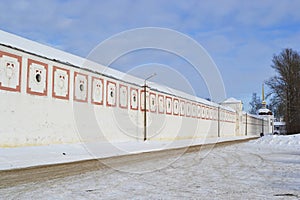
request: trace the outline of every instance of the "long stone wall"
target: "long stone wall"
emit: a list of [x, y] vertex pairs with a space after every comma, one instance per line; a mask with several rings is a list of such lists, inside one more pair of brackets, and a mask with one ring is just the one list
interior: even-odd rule
[[[26, 49], [20, 49], [2, 44], [0, 48], [0, 108], [1, 112], [0, 147], [8, 147], [55, 144], [60, 143], [64, 144], [91, 141], [107, 141], [114, 142], [141, 141], [145, 140], [144, 123], [144, 117], [145, 107], [144, 102], [145, 88], [134, 81], [126, 81], [86, 69], [81, 66], [75, 66], [69, 63], [33, 53]], [[236, 134], [236, 114], [235, 110], [195, 97], [178, 92], [171, 93], [151, 87], [146, 87], [146, 113], [147, 125], [146, 140], [174, 140], [213, 137], [224, 137], [244, 134], [243, 130]], [[258, 118], [248, 124], [261, 130]], [[256, 130], [250, 134], [260, 134]]]

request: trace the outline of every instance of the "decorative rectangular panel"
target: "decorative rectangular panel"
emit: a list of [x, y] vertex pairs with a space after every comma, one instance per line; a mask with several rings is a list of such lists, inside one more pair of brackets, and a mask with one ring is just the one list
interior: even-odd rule
[[91, 102], [94, 104], [99, 105], [103, 105], [104, 83], [103, 79], [95, 77], [92, 77], [92, 89]]
[[[144, 111], [145, 109], [144, 105], [145, 101], [144, 103], [145, 96], [145, 92], [143, 91], [145, 91], [143, 88], [140, 93], [140, 100], [141, 100], [140, 102], [141, 106], [140, 104], [141, 111]], [[146, 90], [146, 111], [149, 111], [149, 92]]]
[[138, 89], [134, 88], [130, 88], [130, 108], [133, 110], [138, 110]]
[[197, 107], [197, 118], [201, 118], [202, 113], [202, 109], [200, 104], [198, 104]]
[[172, 106], [173, 106], [172, 102], [172, 98], [168, 96], [166, 96], [166, 114], [172, 114]]
[[179, 101], [178, 99], [174, 98], [173, 101], [173, 114], [175, 115], [179, 115], [180, 110]]
[[185, 116], [185, 101], [181, 100], [180, 101], [180, 116]]
[[226, 111], [222, 110], [220, 114], [221, 121], [224, 121], [225, 120], [224, 116], [224, 112]]
[[202, 119], [206, 119], [206, 115], [205, 111], [206, 113], [205, 106], [203, 105], [200, 107], [202, 108], [202, 112], [201, 117]]
[[156, 93], [150, 92], [150, 112], [156, 112], [157, 108], [157, 104]]
[[213, 111], [213, 119], [216, 120], [217, 120], [218, 110], [219, 109], [214, 108]]
[[52, 97], [61, 99], [65, 99], [68, 100], [69, 98], [69, 89], [70, 75], [70, 71], [66, 69], [54, 66], [53, 67], [53, 72], [52, 91]]
[[206, 113], [207, 115], [206, 111], [207, 112], [206, 110], [206, 106], [203, 105], [202, 108], [202, 119], [206, 119]]
[[22, 57], [9, 53], [1, 51], [0, 52], [0, 89], [5, 90], [11, 91], [20, 92], [21, 85], [21, 81], [22, 61]]
[[122, 108], [127, 109], [128, 107], [128, 87], [124, 85], [120, 84], [119, 87], [119, 107]]
[[42, 96], [46, 96], [47, 94], [48, 74], [48, 65], [45, 63], [31, 59], [28, 59], [27, 78], [27, 93]]
[[205, 119], [209, 119], [209, 110], [207, 106], [205, 106]]
[[106, 94], [107, 106], [111, 107], [115, 107], [116, 106], [117, 94], [117, 88], [116, 83], [111, 81], [107, 81]]
[[74, 72], [74, 100], [80, 102], [87, 102], [88, 100], [88, 75], [77, 72]]
[[186, 105], [186, 116], [189, 117], [191, 116], [192, 110], [192, 106], [190, 102], [187, 102]]
[[210, 107], [208, 107], [208, 119], [211, 120], [212, 118], [212, 108]]
[[225, 122], [226, 120], [228, 123], [229, 120], [229, 116], [228, 118], [229, 114], [226, 110], [225, 118]]
[[197, 117], [197, 106], [194, 102], [192, 105], [192, 117], [195, 118]]
[[162, 95], [158, 95], [158, 112], [162, 114], [164, 113], [164, 96]]

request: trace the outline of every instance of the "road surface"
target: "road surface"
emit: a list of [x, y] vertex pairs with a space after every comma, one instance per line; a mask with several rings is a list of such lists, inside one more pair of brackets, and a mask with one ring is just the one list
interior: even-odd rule
[[288, 150], [272, 148], [245, 142], [226, 145], [210, 146], [194, 148], [184, 153], [182, 150], [151, 153], [128, 156], [115, 159], [97, 160], [60, 165], [53, 167], [34, 168], [25, 170], [0, 172], [0, 199], [300, 199], [300, 150]]

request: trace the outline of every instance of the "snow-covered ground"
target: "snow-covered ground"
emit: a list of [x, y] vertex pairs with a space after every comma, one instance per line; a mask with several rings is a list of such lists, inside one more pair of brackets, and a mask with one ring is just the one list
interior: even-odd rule
[[4, 170], [22, 168], [44, 165], [63, 163], [85, 160], [94, 159], [133, 154], [145, 152], [158, 151], [166, 149], [180, 148], [188, 146], [207, 144], [213, 144], [222, 142], [249, 139], [257, 136], [234, 136], [236, 137], [213, 138], [206, 138], [190, 140], [160, 141], [153, 141], [121, 142], [117, 143], [103, 142], [78, 143], [74, 144], [58, 144], [43, 146], [36, 146], [12, 148], [0, 148], [0, 170]]
[[294, 150], [295, 149], [299, 151], [300, 149], [300, 134], [296, 134], [296, 135], [285, 136], [281, 135], [268, 135], [257, 140], [255, 140], [249, 143], [263, 145], [267, 147], [270, 147], [278, 149], [284, 149], [288, 150], [290, 149]]
[[[300, 135], [288, 136], [266, 136], [249, 142], [211, 148], [205, 148], [181, 155], [174, 161], [174, 156], [171, 152], [168, 157], [152, 157], [148, 159], [140, 155], [140, 161], [134, 161], [133, 163], [123, 162], [122, 169], [108, 168], [84, 173], [51, 180], [43, 181], [30, 182], [0, 189], [0, 198], [3, 199], [300, 199]], [[156, 167], [162, 163], [166, 163], [165, 167], [161, 168]], [[139, 173], [145, 169], [153, 168], [146, 173]]]

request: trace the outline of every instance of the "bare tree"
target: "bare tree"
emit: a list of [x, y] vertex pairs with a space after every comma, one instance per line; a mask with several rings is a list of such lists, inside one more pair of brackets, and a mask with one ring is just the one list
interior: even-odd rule
[[271, 95], [266, 97], [270, 97], [271, 96], [269, 105], [267, 105], [267, 108], [272, 111], [273, 114], [275, 118], [279, 120], [279, 119], [284, 118], [285, 112], [285, 108], [283, 104], [280, 100], [279, 98], [274, 95], [270, 94]]
[[260, 103], [262, 102], [259, 96], [257, 96], [257, 93], [253, 93], [252, 95], [252, 99], [250, 103], [249, 102], [250, 107], [249, 112], [251, 114], [257, 114], [258, 110], [260, 109], [262, 104]]
[[284, 111], [284, 118], [286, 122], [287, 132], [291, 134], [300, 132], [300, 86], [300, 57], [299, 53], [291, 49], [285, 49], [278, 55], [274, 55], [272, 61], [273, 63], [271, 67], [275, 70], [276, 74], [275, 76], [269, 79], [266, 83], [271, 90], [273, 103], [280, 105]]

